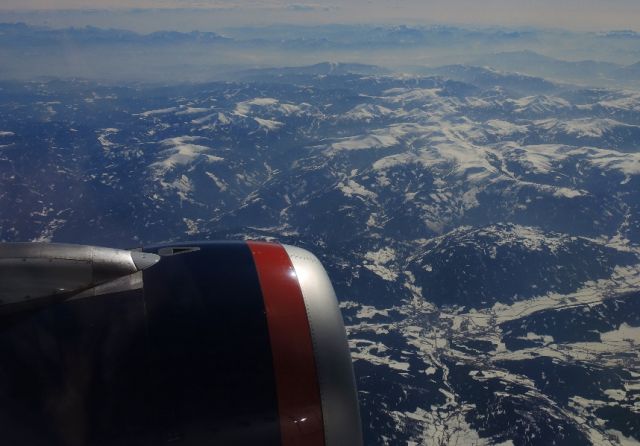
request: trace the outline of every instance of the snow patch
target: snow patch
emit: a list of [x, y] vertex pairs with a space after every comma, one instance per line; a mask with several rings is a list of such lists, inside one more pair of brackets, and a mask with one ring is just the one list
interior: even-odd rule
[[522, 134], [528, 132], [528, 127], [525, 125], [517, 125], [510, 122], [505, 121], [501, 120], [490, 120], [486, 123], [489, 127], [489, 133], [502, 137], [511, 136], [515, 134]]
[[365, 260], [363, 266], [373, 272], [384, 280], [391, 281], [395, 281], [398, 277], [398, 272], [395, 271], [388, 265], [396, 259], [396, 252], [391, 248], [387, 247], [376, 251], [367, 252], [364, 256]]
[[282, 122], [271, 120], [258, 118], [254, 117], [253, 119], [258, 123], [260, 127], [268, 131], [273, 131], [277, 130], [283, 126], [284, 125]]
[[223, 192], [227, 190], [228, 186], [225, 182], [221, 180], [212, 173], [210, 172], [205, 172], [205, 173], [215, 184], [221, 192]]
[[623, 322], [618, 329], [604, 333], [600, 335], [602, 342], [607, 343], [612, 343], [629, 342], [640, 343], [640, 327], [634, 327], [627, 324]]
[[159, 115], [171, 113], [175, 111], [179, 110], [178, 107], [168, 107], [170, 108], [157, 109], [146, 111], [139, 114], [140, 116], [147, 117], [155, 115]]
[[199, 159], [209, 163], [224, 161], [224, 158], [208, 154], [212, 149], [206, 146], [195, 144], [192, 143], [198, 141], [202, 138], [191, 136], [183, 136], [167, 139], [162, 141], [161, 146], [168, 148], [160, 152], [164, 159], [153, 163], [151, 167], [163, 173], [173, 170], [178, 166], [184, 166], [190, 164]]
[[564, 187], [558, 187], [560, 188], [555, 188], [555, 190], [553, 194], [555, 197], [562, 198], [574, 198], [579, 197], [584, 195], [585, 194], [581, 191]]
[[330, 145], [328, 152], [337, 152], [345, 150], [355, 150], [378, 149], [391, 147], [398, 144], [399, 142], [397, 138], [389, 134], [385, 134], [384, 132], [374, 132], [373, 134], [367, 135], [348, 137], [339, 139]]
[[208, 108], [194, 107], [187, 107], [183, 109], [181, 109], [174, 114], [177, 116], [194, 114], [198, 114], [207, 112], [211, 109]]
[[344, 195], [348, 197], [359, 196], [366, 198], [373, 199], [377, 198], [377, 194], [367, 189], [363, 186], [358, 183], [355, 180], [349, 179], [345, 181], [338, 184], [337, 189], [341, 191]]

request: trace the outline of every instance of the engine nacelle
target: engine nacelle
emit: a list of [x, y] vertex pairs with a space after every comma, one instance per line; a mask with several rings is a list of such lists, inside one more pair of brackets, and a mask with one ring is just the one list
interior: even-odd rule
[[[62, 274], [67, 288], [52, 301], [44, 294], [24, 308], [17, 300], [30, 287], [20, 280], [19, 293], [0, 284], [0, 294], [12, 298], [10, 307], [20, 308], [0, 316], [0, 440], [5, 444], [54, 445], [322, 445], [361, 446], [361, 427], [352, 364], [341, 315], [329, 278], [317, 258], [307, 251], [295, 247], [259, 242], [215, 242], [152, 247], [141, 253], [100, 251], [120, 260], [108, 263], [83, 251], [82, 264], [74, 263], [74, 245], [48, 245], [45, 258], [20, 258], [21, 248], [6, 246], [0, 250], [0, 278], [3, 266], [33, 282], [40, 295], [43, 289], [57, 289], [55, 273], [47, 275], [45, 287], [31, 272], [49, 262], [60, 270], [65, 263], [90, 272], [89, 266], [100, 265], [101, 283], [94, 282], [88, 272], [78, 282], [83, 288], [68, 290], [74, 274]], [[32, 267], [20, 270], [20, 261]], [[110, 276], [110, 264], [118, 268]]]

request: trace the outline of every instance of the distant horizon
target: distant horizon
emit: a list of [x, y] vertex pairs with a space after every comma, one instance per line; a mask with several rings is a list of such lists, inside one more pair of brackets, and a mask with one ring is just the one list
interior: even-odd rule
[[[79, 77], [106, 80], [158, 82], [188, 81], [197, 82], [232, 78], [238, 70], [271, 67], [303, 67], [325, 62], [342, 62], [372, 65], [403, 73], [424, 74], [425, 67], [456, 65], [489, 66], [505, 71], [526, 73], [543, 78], [586, 82], [592, 85], [637, 87], [635, 68], [624, 72], [623, 67], [637, 67], [640, 60], [640, 34], [633, 30], [615, 29], [577, 30], [509, 24], [495, 25], [486, 24], [363, 22], [358, 23], [286, 22], [255, 23], [237, 22], [223, 14], [185, 8], [166, 10], [90, 10], [12, 13], [0, 12], [0, 22], [8, 23], [0, 37], [0, 58], [9, 61], [0, 72], [0, 78], [28, 79], [40, 76]], [[25, 23], [25, 28], [10, 28], [14, 23]], [[570, 64], [593, 61], [583, 66]], [[188, 34], [194, 31], [213, 34]]]
[[[395, 27], [420, 28], [450, 27], [465, 30], [502, 30], [525, 31], [559, 31], [581, 33], [587, 33], [626, 32], [640, 35], [640, 30], [624, 28], [582, 29], [575, 29], [556, 27], [547, 27], [531, 25], [510, 25], [474, 23], [438, 22], [342, 22], [314, 23], [301, 23], [273, 22], [266, 24], [250, 24], [225, 26], [229, 28], [245, 28], [264, 29], [289, 26], [293, 28], [305, 28], [309, 29], [327, 27], [374, 27], [391, 28]], [[43, 10], [14, 10], [8, 11], [0, 9], [0, 24], [24, 24], [30, 26], [40, 26], [53, 29], [57, 28], [54, 24], [44, 25], [38, 25], [23, 21], [3, 21], [2, 14], [26, 14], [74, 12], [93, 13], [150, 12], [156, 11], [161, 12], [173, 11], [178, 12], [192, 12], [196, 9], [178, 8], [166, 8], [131, 10], [112, 9], [60, 10], [51, 11]], [[80, 25], [68, 25], [67, 27], [87, 28], [91, 27], [108, 29], [104, 27], [88, 23]], [[109, 28], [116, 29], [137, 31], [132, 29], [113, 27]], [[160, 31], [167, 31], [167, 28], [159, 28]], [[204, 31], [198, 28], [191, 31]], [[225, 25], [219, 28], [224, 29]]]
[[552, 29], [585, 32], [624, 31], [640, 32], [640, 2], [617, 0], [603, 3], [596, 0], [566, 0], [562, 1], [540, 0], [534, 5], [524, 0], [432, 0], [426, 3], [410, 0], [391, 6], [381, 0], [355, 0], [347, 4], [301, 1], [294, 3], [272, 0], [267, 2], [243, 1], [236, 2], [204, 0], [198, 2], [187, 0], [142, 1], [133, 7], [130, 1], [120, 0], [99, 1], [93, 0], [58, 0], [55, 6], [41, 0], [6, 0], [0, 7], [0, 20], [7, 16], [21, 16], [47, 20], [53, 27], [91, 25], [122, 20], [122, 29], [181, 29], [208, 30], [212, 27], [288, 25], [292, 26], [349, 25], [383, 25], [485, 27]]
[[[640, 30], [618, 28], [585, 30], [553, 27], [545, 27], [530, 25], [509, 25], [437, 22], [414, 23], [386, 22], [372, 23], [367, 22], [341, 23], [320, 23], [316, 24], [302, 23], [273, 22], [268, 24], [253, 24], [222, 26], [216, 27], [220, 30], [238, 28], [257, 29], [263, 29], [277, 28], [289, 26], [295, 28], [305, 29], [337, 27], [345, 27], [388, 28], [405, 27], [409, 29], [428, 29], [442, 27], [471, 31], [476, 30], [486, 31], [497, 30], [522, 31], [557, 32], [567, 32], [579, 34], [624, 33], [631, 33], [640, 37]], [[127, 27], [109, 26], [89, 23], [83, 24], [62, 24], [48, 23], [42, 24], [19, 20], [15, 21], [5, 21], [2, 14], [20, 13], [19, 14], [49, 13], [53, 11], [41, 10], [17, 10], [7, 11], [0, 9], [0, 25], [16, 25], [23, 24], [27, 26], [54, 30], [72, 28], [80, 29], [87, 28], [94, 28], [106, 30], [128, 31], [143, 35], [159, 31], [174, 31], [182, 33], [197, 32], [216, 32], [216, 28], [204, 29], [177, 30], [163, 27], [153, 31], [145, 30], [138, 30]], [[132, 9], [128, 10], [112, 9], [78, 9], [74, 10], [55, 10], [56, 13], [65, 12], [82, 12], [86, 13], [136, 11]], [[194, 8], [157, 8], [155, 9], [140, 9], [137, 11], [194, 11]]]

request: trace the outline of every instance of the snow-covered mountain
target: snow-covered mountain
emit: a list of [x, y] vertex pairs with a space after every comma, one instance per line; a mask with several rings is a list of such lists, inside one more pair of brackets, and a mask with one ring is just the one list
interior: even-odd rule
[[367, 66], [326, 64], [309, 68], [250, 72], [257, 80], [163, 87], [116, 87], [81, 81], [0, 83], [0, 240], [49, 240], [124, 246], [179, 239], [262, 237], [308, 247], [323, 259], [336, 286], [346, 318], [360, 391], [367, 444], [623, 444], [640, 438], [640, 96], [632, 90], [589, 89], [483, 68], [450, 65], [432, 76], [385, 75]]

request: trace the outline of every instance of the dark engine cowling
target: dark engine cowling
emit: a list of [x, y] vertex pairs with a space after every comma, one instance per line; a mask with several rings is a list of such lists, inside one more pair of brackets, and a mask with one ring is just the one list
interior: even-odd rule
[[[0, 441], [4, 444], [47, 445], [332, 445], [357, 446], [363, 443], [352, 365], [342, 319], [330, 281], [318, 259], [307, 251], [289, 246], [259, 242], [218, 242], [154, 247], [142, 253], [112, 254], [75, 254], [73, 245], [50, 245], [37, 255], [24, 246], [0, 248], [0, 278], [7, 283], [32, 281], [44, 296], [26, 296], [22, 285], [18, 294], [0, 283], [0, 296], [20, 311], [8, 311], [0, 317]], [[54, 286], [60, 270], [68, 269], [69, 262], [86, 277], [74, 283], [74, 274], [65, 276], [65, 281], [83, 289], [59, 289], [60, 293], [41, 292]], [[52, 277], [43, 278], [58, 266]]]

